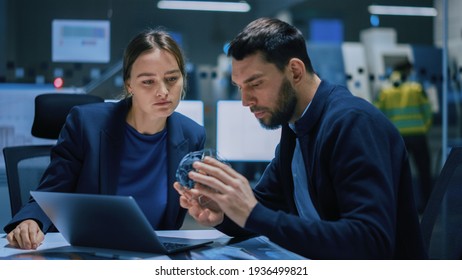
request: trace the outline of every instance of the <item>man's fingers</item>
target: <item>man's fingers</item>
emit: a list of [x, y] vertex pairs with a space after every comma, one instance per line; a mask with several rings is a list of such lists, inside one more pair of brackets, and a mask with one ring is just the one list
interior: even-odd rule
[[225, 192], [226, 186], [219, 178], [214, 175], [205, 175], [199, 172], [192, 171], [187, 175], [193, 180], [197, 183], [200, 183], [195, 185], [195, 191], [200, 190], [200, 194], [204, 194], [204, 188], [209, 188], [209, 191], [218, 192], [222, 193]]
[[233, 169], [231, 165], [228, 164], [217, 160], [217, 159], [208, 156], [204, 158], [203, 162], [210, 165], [214, 166], [224, 171], [229, 175], [234, 178], [242, 177], [242, 175]]

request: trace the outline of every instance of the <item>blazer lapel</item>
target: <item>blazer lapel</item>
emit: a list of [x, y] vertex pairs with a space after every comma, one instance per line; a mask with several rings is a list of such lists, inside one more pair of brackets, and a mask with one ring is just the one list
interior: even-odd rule
[[105, 194], [115, 194], [118, 181], [118, 177], [114, 174], [119, 174], [121, 153], [120, 152], [123, 147], [123, 139], [119, 138], [114, 138], [107, 134], [106, 131], [101, 131], [100, 136], [100, 144], [101, 148], [100, 161], [100, 172], [101, 170], [100, 184], [101, 188], [100, 193]]
[[297, 210], [293, 196], [294, 196], [294, 189], [293, 178], [291, 168], [293, 155], [295, 147], [296, 135], [288, 125], [282, 125], [282, 131], [280, 149], [280, 157], [281, 175], [284, 194], [285, 192], [286, 199], [292, 212], [297, 213]]
[[119, 170], [120, 168], [121, 153], [123, 148], [126, 117], [128, 110], [131, 105], [131, 100], [122, 100], [117, 105], [114, 115], [112, 116], [113, 120], [109, 121], [106, 129], [101, 130], [100, 135], [100, 160], [99, 164], [100, 172], [100, 193], [105, 194], [115, 194], [118, 181], [118, 176], [115, 174], [120, 174]]
[[[177, 192], [173, 187], [176, 171], [180, 161], [189, 151], [189, 141], [185, 137], [183, 133], [182, 126], [179, 122], [174, 113], [174, 114], [167, 119], [168, 139], [168, 200], [166, 214], [162, 223], [164, 225], [174, 225], [179, 223], [183, 220], [184, 215], [177, 215], [180, 209], [179, 202], [179, 196]], [[180, 219], [181, 221], [176, 221], [176, 219]]]

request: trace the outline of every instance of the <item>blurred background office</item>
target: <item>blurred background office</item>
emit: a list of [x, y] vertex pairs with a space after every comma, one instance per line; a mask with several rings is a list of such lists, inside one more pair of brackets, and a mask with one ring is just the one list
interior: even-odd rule
[[[30, 130], [32, 124], [35, 96], [45, 93], [79, 93], [99, 96], [109, 101], [120, 96], [122, 89], [122, 55], [127, 42], [142, 29], [163, 26], [174, 35], [182, 47], [188, 60], [189, 88], [185, 99], [193, 106], [180, 109], [196, 117], [207, 129], [207, 147], [214, 148], [252, 181], [256, 181], [273, 154], [280, 131], [265, 131], [239, 101], [239, 94], [230, 82], [230, 61], [225, 55], [227, 43], [247, 24], [254, 19], [262, 16], [277, 17], [293, 24], [301, 30], [307, 40], [308, 50], [316, 71], [323, 78], [346, 86], [357, 96], [373, 102], [395, 65], [408, 59], [414, 66], [413, 78], [424, 86], [432, 107], [433, 123], [428, 137], [432, 160], [431, 165], [433, 178], [438, 174], [450, 147], [462, 144], [461, 106], [462, 84], [462, 0], [275, 0], [219, 1], [203, 1], [207, 5], [200, 7], [190, 7], [193, 1], [126, 0], [0, 0], [0, 147], [53, 143], [54, 140], [39, 139], [31, 135]], [[10, 219], [10, 211], [3, 155], [0, 155], [0, 225]], [[237, 4], [234, 11], [216, 11], [220, 8], [231, 9]], [[33, 166], [28, 174], [34, 177]]]

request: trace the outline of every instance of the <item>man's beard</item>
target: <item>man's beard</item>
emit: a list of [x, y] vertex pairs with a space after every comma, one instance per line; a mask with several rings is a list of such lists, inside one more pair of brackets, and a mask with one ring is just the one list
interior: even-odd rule
[[260, 124], [263, 128], [272, 130], [277, 129], [283, 124], [289, 122], [293, 115], [297, 101], [297, 99], [295, 91], [288, 80], [285, 78], [279, 90], [278, 99], [276, 103], [278, 107], [273, 111], [269, 112], [270, 114], [270, 118], [267, 122], [263, 119], [259, 119]]

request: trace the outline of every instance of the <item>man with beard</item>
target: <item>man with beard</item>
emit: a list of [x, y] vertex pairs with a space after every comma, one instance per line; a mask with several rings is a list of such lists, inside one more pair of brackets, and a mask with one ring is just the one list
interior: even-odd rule
[[229, 166], [209, 157], [193, 165], [196, 171], [189, 172], [189, 177], [196, 183], [193, 189], [186, 189], [176, 182], [174, 186], [181, 195], [180, 203], [202, 225], [213, 226], [229, 235], [237, 235], [249, 233], [263, 235], [283, 247], [311, 259], [419, 259], [426, 258], [413, 196], [410, 169], [404, 143], [398, 131], [379, 110], [365, 100], [355, 97], [344, 87], [331, 84], [317, 76], [311, 64], [301, 32], [294, 27], [277, 19], [261, 18], [249, 24], [230, 44], [228, 55], [232, 57], [232, 81], [241, 91], [243, 105], [247, 106], [265, 128], [272, 129], [282, 126], [282, 136], [273, 158], [256, 186], [252, 189], [247, 179]]

